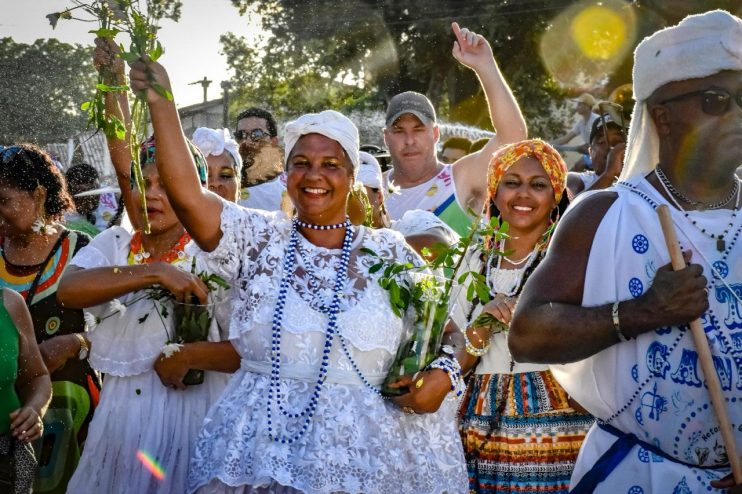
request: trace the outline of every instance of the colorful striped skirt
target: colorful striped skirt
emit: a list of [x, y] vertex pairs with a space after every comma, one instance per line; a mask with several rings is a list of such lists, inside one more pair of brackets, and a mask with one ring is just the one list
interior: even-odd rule
[[575, 411], [570, 405], [566, 393], [548, 371], [513, 374], [475, 375], [469, 384], [461, 406], [460, 432], [466, 456], [471, 493], [568, 493], [571, 474], [582, 442], [594, 419], [588, 413]]

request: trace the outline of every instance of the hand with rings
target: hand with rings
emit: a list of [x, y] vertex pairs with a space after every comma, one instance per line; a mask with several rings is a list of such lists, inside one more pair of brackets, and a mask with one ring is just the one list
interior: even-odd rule
[[43, 422], [38, 412], [31, 407], [25, 406], [10, 413], [11, 425], [11, 429], [13, 437], [22, 442], [28, 443], [41, 437], [43, 433]]

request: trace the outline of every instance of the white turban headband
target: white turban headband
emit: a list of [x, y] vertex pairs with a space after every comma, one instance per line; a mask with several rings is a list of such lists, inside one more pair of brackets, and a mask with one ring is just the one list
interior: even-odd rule
[[358, 174], [360, 165], [359, 150], [359, 133], [352, 121], [340, 113], [332, 110], [326, 110], [319, 113], [306, 114], [286, 124], [284, 132], [285, 152], [287, 164], [292, 150], [301, 136], [314, 133], [323, 135], [338, 142], [348, 155], [352, 164], [354, 176]]
[[677, 25], [663, 29], [644, 39], [637, 47], [634, 54], [633, 83], [633, 94], [636, 102], [630, 126], [626, 155], [621, 180], [640, 174], [645, 174], [654, 169], [659, 160], [659, 138], [653, 121], [647, 110], [646, 101], [659, 87], [671, 82], [706, 77], [725, 70], [742, 70], [742, 20], [724, 11], [714, 10], [703, 14], [688, 16]]
[[241, 167], [242, 161], [238, 151], [238, 143], [232, 138], [229, 129], [213, 129], [204, 127], [200, 127], [195, 130], [193, 134], [192, 141], [199, 149], [203, 153], [204, 157], [213, 156], [220, 156], [226, 151], [230, 154], [234, 162], [235, 168], [239, 174]]
[[397, 231], [406, 237], [413, 235], [431, 233], [437, 233], [445, 239], [449, 246], [459, 241], [460, 236], [443, 221], [431, 212], [423, 210], [417, 210], [413, 209], [405, 212], [401, 219], [392, 221], [391, 228]]
[[359, 171], [357, 176], [357, 180], [364, 185], [373, 188], [382, 190], [382, 174], [380, 165], [374, 156], [367, 152], [359, 151], [360, 165]]

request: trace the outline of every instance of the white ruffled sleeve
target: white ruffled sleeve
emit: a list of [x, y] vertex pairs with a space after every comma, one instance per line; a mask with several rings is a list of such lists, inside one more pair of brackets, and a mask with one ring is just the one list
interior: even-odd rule
[[127, 230], [118, 226], [113, 226], [93, 238], [88, 245], [80, 249], [69, 264], [71, 265], [86, 269], [120, 265], [122, 259], [126, 259], [128, 252], [131, 235]]

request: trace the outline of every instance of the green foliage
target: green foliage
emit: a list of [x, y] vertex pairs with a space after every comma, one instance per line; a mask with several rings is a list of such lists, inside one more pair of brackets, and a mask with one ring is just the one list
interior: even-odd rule
[[310, 64], [299, 63], [291, 57], [285, 57], [284, 53], [268, 50], [262, 58], [256, 49], [248, 45], [247, 40], [228, 33], [220, 37], [223, 52], [226, 56], [229, 65], [236, 75], [231, 79], [232, 87], [230, 110], [232, 114], [236, 114], [247, 106], [258, 105], [268, 108], [278, 116], [293, 115], [304, 112], [314, 112], [330, 108], [366, 108], [368, 96], [363, 88], [338, 81], [334, 73], [318, 70]]
[[[74, 19], [99, 23], [99, 28], [90, 32], [98, 36], [112, 39], [119, 33], [126, 33], [130, 39], [130, 46], [127, 50], [120, 44], [121, 58], [128, 62], [147, 57], [155, 61], [163, 54], [163, 48], [156, 36], [159, 29], [159, 22], [164, 16], [177, 21], [180, 15], [181, 0], [99, 0], [88, 2], [72, 0], [73, 6], [61, 12], [46, 15], [54, 29], [59, 19]], [[108, 138], [124, 139], [126, 135], [126, 127], [118, 118], [106, 115], [104, 93], [126, 90], [129, 88], [122, 84], [110, 84], [112, 77], [103, 70], [98, 76], [98, 81], [93, 99], [82, 104], [80, 108], [88, 112], [88, 126], [103, 130]], [[146, 211], [146, 202], [139, 153], [139, 145], [147, 136], [147, 119], [146, 102], [142, 94], [137, 94], [131, 111], [131, 123], [129, 145], [132, 160], [133, 180], [140, 192], [143, 214], [143, 231], [148, 234], [150, 226]], [[164, 98], [172, 100], [172, 93], [158, 84], [153, 84], [154, 90]], [[72, 17], [75, 11], [88, 15], [90, 19]]]
[[91, 49], [80, 46], [62, 43], [54, 39], [38, 40], [31, 45], [14, 42], [11, 38], [2, 38], [0, 43], [0, 106], [2, 113], [0, 120], [0, 144], [8, 144], [22, 142], [32, 142], [42, 145], [52, 142], [59, 142], [78, 134], [84, 128], [86, 120], [85, 113], [79, 109], [79, 102], [91, 99], [95, 85], [96, 73], [91, 61]]
[[[491, 128], [488, 111], [480, 85], [472, 71], [459, 65], [450, 54], [454, 38], [450, 26], [452, 19], [485, 36], [491, 43], [499, 64], [522, 106], [533, 135], [552, 135], [562, 130], [561, 123], [552, 119], [552, 103], [562, 92], [547, 74], [538, 57], [538, 41], [541, 32], [548, 28], [550, 18], [572, 1], [568, 0], [529, 0], [525, 2], [461, 2], [457, 0], [440, 0], [432, 9], [430, 0], [351, 0], [340, 2], [333, 0], [231, 0], [243, 15], [254, 11], [261, 15], [264, 30], [271, 33], [264, 56], [231, 35], [223, 37], [222, 42], [229, 65], [237, 74], [232, 82], [239, 92], [233, 101], [236, 106], [243, 107], [248, 101], [263, 104], [272, 110], [299, 112], [316, 109], [307, 99], [336, 109], [361, 108], [383, 109], [390, 96], [407, 89], [426, 93], [440, 110], [442, 119]], [[365, 99], [355, 96], [359, 93], [349, 88], [342, 93], [314, 99], [313, 85], [339, 80], [354, 80], [362, 89]], [[284, 92], [294, 80], [303, 88], [309, 88], [307, 95]], [[249, 85], [258, 83], [259, 91]]]

